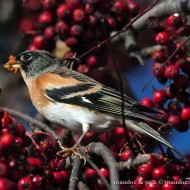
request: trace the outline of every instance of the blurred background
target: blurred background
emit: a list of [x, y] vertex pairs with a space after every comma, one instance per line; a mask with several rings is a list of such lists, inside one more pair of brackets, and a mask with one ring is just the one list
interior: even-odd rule
[[[8, 61], [9, 55], [15, 55], [27, 49], [31, 40], [30, 35], [21, 33], [21, 29], [24, 27], [23, 18], [31, 17], [36, 17], [39, 13], [39, 8], [41, 5], [39, 0], [0, 0], [0, 61], [1, 65]], [[139, 101], [145, 97], [152, 97], [153, 87], [159, 89], [164, 87], [158, 83], [156, 79], [148, 86], [144, 92], [141, 92], [141, 89], [152, 76], [152, 65], [153, 63], [151, 59], [146, 59], [143, 66], [135, 59], [129, 59], [127, 52], [123, 47], [123, 43], [113, 47], [111, 54], [114, 54], [116, 63], [120, 69], [123, 80], [125, 93]], [[19, 73], [14, 74], [3, 69], [0, 69], [0, 87], [1, 89], [0, 106], [12, 108], [28, 114], [32, 116], [36, 116], [36, 109], [32, 106], [27, 89]], [[119, 89], [119, 82], [114, 70], [114, 66], [112, 65], [101, 70], [95, 69], [90, 75], [105, 84]], [[190, 146], [185, 146], [187, 143], [189, 138], [190, 132], [179, 133], [174, 129], [172, 131], [172, 135], [167, 135], [168, 141], [172, 143], [183, 154], [190, 151]], [[154, 44], [154, 35], [150, 31], [144, 30], [139, 36], [138, 41], [139, 45], [150, 46]], [[144, 7], [152, 2], [144, 0], [139, 3]], [[159, 152], [159, 149], [154, 150]]]

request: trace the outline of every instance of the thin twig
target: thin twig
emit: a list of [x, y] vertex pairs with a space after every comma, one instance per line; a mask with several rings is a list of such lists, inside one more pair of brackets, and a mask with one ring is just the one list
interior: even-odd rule
[[115, 68], [115, 71], [119, 80], [120, 91], [121, 95], [121, 101], [122, 99], [121, 104], [122, 117], [123, 129], [124, 127], [126, 141], [128, 141], [129, 146], [131, 150], [133, 153], [134, 155], [134, 151], [130, 137], [129, 132], [125, 123], [125, 104], [124, 95], [123, 84], [122, 79], [120, 74], [119, 69], [116, 63], [115, 57], [114, 57], [112, 49], [113, 49], [112, 46], [111, 41], [109, 46], [110, 52], [110, 54], [112, 58], [112, 62]]
[[37, 126], [42, 130], [47, 132], [51, 134], [52, 134], [52, 135], [55, 139], [56, 141], [58, 138], [58, 136], [49, 126], [42, 122], [37, 120], [36, 119], [31, 117], [28, 115], [15, 110], [10, 108], [2, 107], [0, 107], [11, 114], [24, 120]]

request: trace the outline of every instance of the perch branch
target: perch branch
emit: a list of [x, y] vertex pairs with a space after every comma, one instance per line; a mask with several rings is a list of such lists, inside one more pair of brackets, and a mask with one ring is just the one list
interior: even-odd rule
[[105, 162], [107, 165], [109, 169], [110, 173], [110, 177], [111, 189], [114, 190], [118, 190], [119, 188], [119, 186], [115, 184], [114, 185], [114, 181], [118, 181], [119, 179], [119, 175], [118, 171], [116, 167], [116, 163], [117, 163], [114, 157], [111, 152], [104, 144], [99, 142], [97, 143], [94, 142], [87, 145], [87, 152], [90, 154], [95, 154], [102, 157]]
[[73, 163], [73, 165], [70, 177], [69, 184], [69, 190], [75, 190], [77, 186], [79, 179], [79, 175], [82, 162], [82, 161], [79, 156], [74, 156]]

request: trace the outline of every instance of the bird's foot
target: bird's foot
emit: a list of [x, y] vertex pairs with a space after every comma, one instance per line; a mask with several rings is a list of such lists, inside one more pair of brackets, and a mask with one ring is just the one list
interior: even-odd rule
[[56, 153], [56, 155], [61, 156], [65, 154], [65, 153], [78, 156], [81, 157], [79, 158], [84, 160], [84, 166], [86, 164], [86, 160], [84, 156], [76, 150], [79, 148], [77, 148], [77, 144], [76, 143], [73, 147], [67, 148], [63, 147], [60, 142], [61, 141], [58, 141], [59, 147], [60, 145], [61, 150]]

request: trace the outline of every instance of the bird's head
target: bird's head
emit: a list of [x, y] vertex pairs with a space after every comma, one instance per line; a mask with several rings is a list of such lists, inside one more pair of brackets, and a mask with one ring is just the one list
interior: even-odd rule
[[21, 53], [17, 56], [16, 57], [11, 55], [9, 58], [9, 60], [3, 67], [8, 70], [16, 73], [17, 71], [21, 70], [26, 73], [26, 77], [33, 77], [41, 75], [42, 73], [51, 72], [51, 70], [56, 68], [62, 61], [49, 52], [48, 51], [40, 50], [34, 50], [32, 51], [26, 51]]

